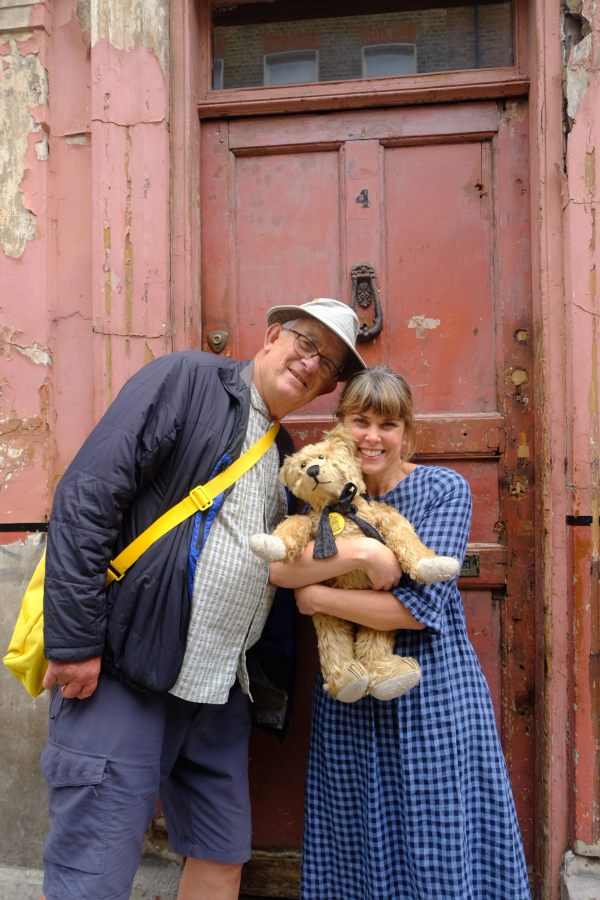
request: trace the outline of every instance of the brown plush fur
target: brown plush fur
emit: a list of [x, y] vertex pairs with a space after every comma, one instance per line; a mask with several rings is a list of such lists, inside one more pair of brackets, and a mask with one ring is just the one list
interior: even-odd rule
[[[256, 535], [251, 538], [251, 548], [264, 559], [292, 561], [302, 553], [309, 541], [315, 538], [320, 515], [325, 506], [337, 500], [344, 486], [350, 481], [359, 489], [353, 502], [360, 517], [374, 526], [398, 559], [403, 571], [416, 581], [427, 582], [445, 580], [457, 574], [460, 565], [456, 559], [438, 556], [421, 542], [411, 524], [393, 508], [380, 502], [368, 501], [361, 495], [365, 489], [354, 440], [343, 426], [335, 426], [319, 443], [306, 446], [285, 460], [280, 472], [280, 480], [298, 497], [311, 506], [307, 514], [287, 517], [271, 535]], [[331, 616], [315, 615], [313, 619], [317, 631], [320, 661], [327, 691], [337, 699], [350, 702], [368, 693], [380, 699], [390, 699], [403, 693], [418, 683], [420, 672], [417, 660], [394, 655], [395, 632], [381, 632], [352, 624]], [[364, 589], [372, 587], [365, 569], [357, 569], [330, 581], [337, 588]], [[358, 525], [346, 517], [344, 528], [338, 541], [363, 533]]]

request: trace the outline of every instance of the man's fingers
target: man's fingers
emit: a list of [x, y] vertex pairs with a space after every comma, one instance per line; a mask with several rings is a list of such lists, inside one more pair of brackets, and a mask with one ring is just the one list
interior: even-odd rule
[[47, 671], [44, 676], [43, 683], [43, 688], [47, 690], [52, 690], [57, 683], [57, 677]]

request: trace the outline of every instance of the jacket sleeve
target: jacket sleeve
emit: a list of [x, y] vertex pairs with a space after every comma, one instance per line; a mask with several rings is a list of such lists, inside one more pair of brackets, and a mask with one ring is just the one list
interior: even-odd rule
[[44, 595], [44, 637], [46, 658], [56, 660], [79, 660], [103, 654], [106, 617], [105, 575], [125, 512], [138, 492], [150, 482], [172, 450], [180, 430], [191, 385], [187, 366], [175, 354], [155, 360], [130, 379], [86, 440], [58, 485], [49, 524]]

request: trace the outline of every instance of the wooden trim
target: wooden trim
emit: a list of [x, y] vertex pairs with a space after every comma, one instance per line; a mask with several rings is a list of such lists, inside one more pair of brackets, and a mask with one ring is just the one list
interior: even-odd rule
[[350, 109], [437, 103], [448, 101], [503, 98], [525, 96], [529, 90], [529, 78], [511, 68], [425, 74], [393, 79], [374, 79], [338, 82], [330, 82], [275, 88], [245, 88], [206, 92], [199, 100], [198, 113], [201, 118], [318, 111], [328, 109]]
[[[433, 416], [415, 416], [415, 426], [418, 446], [416, 458], [429, 460], [443, 457], [447, 459], [498, 458], [504, 451], [504, 439], [505, 421], [503, 416], [497, 413], [485, 415], [457, 414]], [[323, 432], [334, 425], [333, 417], [323, 415], [313, 416], [309, 419], [301, 415], [293, 415], [285, 418], [284, 425], [295, 434], [301, 443], [309, 443], [321, 440]]]
[[[398, 78], [369, 79], [282, 86], [275, 88], [254, 87], [211, 91], [210, 64], [200, 74], [199, 84], [198, 111], [201, 118], [315, 111], [329, 109], [373, 107], [392, 105], [398, 106], [450, 101], [504, 98], [526, 96], [529, 91], [529, 41], [527, 0], [514, 0], [514, 23], [513, 27], [515, 59], [513, 67], [465, 70], [434, 73], [426, 73]], [[203, 19], [207, 30], [211, 30], [209, 4], [200, 4], [204, 11]]]
[[476, 555], [479, 568], [479, 574], [471, 576], [459, 577], [458, 583], [460, 591], [498, 589], [505, 590], [507, 578], [507, 554], [506, 547], [500, 544], [468, 542], [466, 553], [467, 557]]

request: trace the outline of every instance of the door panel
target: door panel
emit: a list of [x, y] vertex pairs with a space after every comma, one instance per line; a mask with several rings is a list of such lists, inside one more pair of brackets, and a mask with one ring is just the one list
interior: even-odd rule
[[402, 354], [402, 370], [415, 391], [416, 408], [423, 414], [445, 410], [481, 413], [496, 410], [495, 367], [489, 364], [494, 355], [495, 323], [491, 285], [492, 273], [491, 192], [482, 187], [491, 183], [490, 141], [386, 148], [385, 153], [385, 194], [389, 339]]
[[[469, 631], [487, 677], [507, 758], [528, 858], [532, 860], [534, 827], [533, 637], [533, 420], [529, 400], [531, 389], [531, 329], [527, 171], [527, 104], [478, 103], [205, 122], [202, 135], [202, 277], [203, 335], [220, 328], [230, 335], [225, 353], [250, 358], [263, 339], [267, 307], [284, 302], [303, 302], [320, 295], [352, 302], [351, 268], [365, 262], [374, 268], [384, 324], [380, 336], [360, 348], [368, 363], [388, 362], [407, 377], [415, 392], [420, 462], [452, 466], [467, 478], [473, 491], [474, 511], [468, 558], [461, 580]], [[311, 621], [301, 620], [295, 716], [290, 733], [283, 745], [266, 734], [254, 734], [251, 751], [256, 848], [298, 848], [301, 840], [304, 770], [310, 719], [310, 696], [317, 659]], [[317, 437], [331, 424], [336, 395], [328, 395], [288, 418], [287, 424], [299, 444]], [[356, 310], [367, 326], [374, 318], [373, 304]]]

